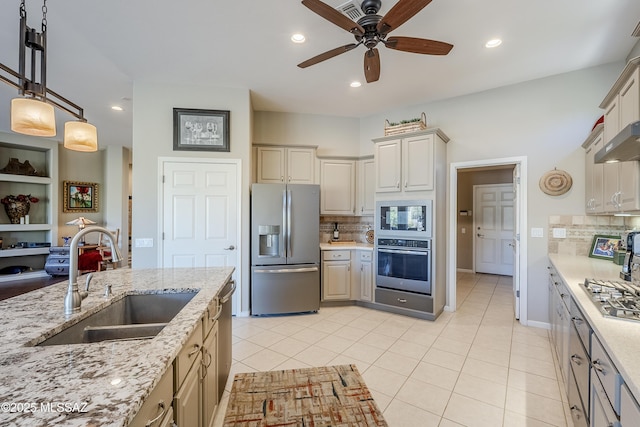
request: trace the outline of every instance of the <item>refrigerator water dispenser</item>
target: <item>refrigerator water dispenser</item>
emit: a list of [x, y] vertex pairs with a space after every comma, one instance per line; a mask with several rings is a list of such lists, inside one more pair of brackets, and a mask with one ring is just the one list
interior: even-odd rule
[[258, 227], [259, 239], [259, 256], [277, 257], [280, 256], [280, 225], [261, 225]]

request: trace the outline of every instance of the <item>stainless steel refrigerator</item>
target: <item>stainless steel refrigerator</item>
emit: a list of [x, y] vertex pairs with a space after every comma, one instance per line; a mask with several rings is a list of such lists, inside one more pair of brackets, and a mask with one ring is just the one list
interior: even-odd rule
[[251, 194], [251, 315], [281, 314], [318, 311], [320, 302], [319, 245], [319, 212], [320, 190], [319, 185], [285, 184], [252, 184]]

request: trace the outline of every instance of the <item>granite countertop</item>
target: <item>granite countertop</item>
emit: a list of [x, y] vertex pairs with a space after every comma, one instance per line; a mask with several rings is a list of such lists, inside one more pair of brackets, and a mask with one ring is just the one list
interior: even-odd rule
[[320, 250], [353, 250], [355, 249], [360, 250], [373, 250], [374, 246], [373, 244], [357, 242], [349, 243], [343, 243], [338, 244], [324, 243], [320, 243]]
[[597, 306], [593, 303], [587, 293], [578, 285], [588, 278], [621, 281], [619, 274], [621, 267], [610, 261], [590, 258], [586, 256], [574, 256], [550, 254], [549, 258], [566, 284], [568, 284], [569, 290], [593, 328], [594, 333], [607, 351], [613, 362], [620, 372], [629, 389], [638, 401], [640, 398], [640, 365], [637, 360], [640, 354], [640, 322], [604, 317]]
[[[82, 311], [67, 318], [63, 315], [64, 299], [68, 285], [67, 281], [9, 299], [0, 302], [0, 379], [0, 425], [33, 426], [127, 426], [183, 346], [207, 307], [231, 277], [234, 268], [197, 268], [193, 269], [119, 269], [94, 274], [88, 297], [82, 303]], [[197, 294], [154, 339], [34, 347], [27, 344], [35, 342], [44, 334], [53, 335], [71, 323], [75, 323], [118, 299], [130, 294], [185, 291], [196, 290]], [[106, 284], [111, 284], [113, 296], [107, 300], [103, 295]]]

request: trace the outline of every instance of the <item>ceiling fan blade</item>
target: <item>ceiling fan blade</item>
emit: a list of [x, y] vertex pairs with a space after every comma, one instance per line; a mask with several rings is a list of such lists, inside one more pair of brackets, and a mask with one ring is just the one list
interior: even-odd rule
[[373, 48], [365, 51], [364, 62], [364, 70], [367, 83], [375, 82], [379, 79], [380, 73], [380, 62], [379, 53], [377, 48]]
[[453, 45], [448, 43], [420, 38], [406, 37], [390, 37], [385, 41], [383, 42], [386, 47], [397, 50], [421, 54], [438, 55], [447, 55], [453, 47]]
[[363, 36], [365, 32], [364, 28], [344, 15], [339, 12], [335, 9], [319, 0], [302, 0], [302, 4], [317, 14], [336, 25], [346, 30], [355, 35]]
[[351, 44], [345, 45], [328, 51], [307, 60], [299, 64], [298, 63], [298, 67], [305, 68], [318, 63], [334, 57], [341, 54], [349, 51], [353, 49], [359, 45], [359, 43], [353, 43]]
[[412, 17], [429, 4], [432, 0], [399, 0], [385, 15], [377, 25], [377, 30], [381, 35], [385, 35], [396, 29]]

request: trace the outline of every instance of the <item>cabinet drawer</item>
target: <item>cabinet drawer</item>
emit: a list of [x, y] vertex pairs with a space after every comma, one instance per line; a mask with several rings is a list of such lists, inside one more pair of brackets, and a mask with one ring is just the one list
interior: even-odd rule
[[350, 260], [350, 251], [348, 250], [326, 250], [322, 252], [323, 254], [323, 258], [321, 258], [325, 261], [337, 260], [342, 261]]
[[408, 309], [416, 310], [429, 313], [433, 313], [433, 299], [429, 296], [410, 293], [399, 291], [380, 288], [375, 289], [375, 302]]
[[568, 383], [568, 402], [574, 427], [588, 427], [589, 424], [587, 419], [585, 410], [582, 404], [578, 390], [577, 384], [575, 380], [573, 375], [570, 373], [568, 376], [569, 385]]
[[[138, 413], [128, 427], [160, 426], [162, 421], [167, 418], [166, 415], [171, 412], [173, 397], [173, 369], [169, 368], [162, 377], [159, 382], [146, 399]], [[154, 424], [149, 422], [155, 420]]]
[[205, 313], [203, 321], [203, 342], [209, 334], [214, 325], [221, 313], [221, 307], [219, 303], [219, 298], [216, 298], [212, 301], [211, 301]]
[[46, 264], [49, 265], [69, 265], [69, 258], [67, 257], [62, 257], [48, 256], [46, 260]]
[[581, 342], [584, 349], [588, 354], [590, 350], [590, 346], [591, 328], [584, 316], [578, 307], [576, 302], [572, 298], [571, 300], [570, 313], [572, 322], [575, 327], [578, 334]]
[[585, 413], [588, 413], [589, 407], [589, 389], [590, 361], [588, 356], [580, 341], [577, 331], [573, 326], [569, 326], [570, 330], [569, 353], [569, 361], [577, 386]]
[[[608, 399], [616, 414], [620, 415], [620, 393], [622, 382], [621, 376], [615, 367], [598, 339], [594, 335], [592, 338], [592, 344], [591, 357], [593, 369], [600, 381]], [[591, 382], [595, 381], [592, 377]]]
[[179, 389], [193, 363], [201, 352], [203, 342], [202, 331], [202, 322], [198, 322], [196, 329], [192, 333], [181, 351], [176, 358], [174, 363], [175, 367], [176, 389]]
[[372, 261], [372, 251], [361, 251], [360, 254], [360, 260], [363, 261], [369, 262]]

